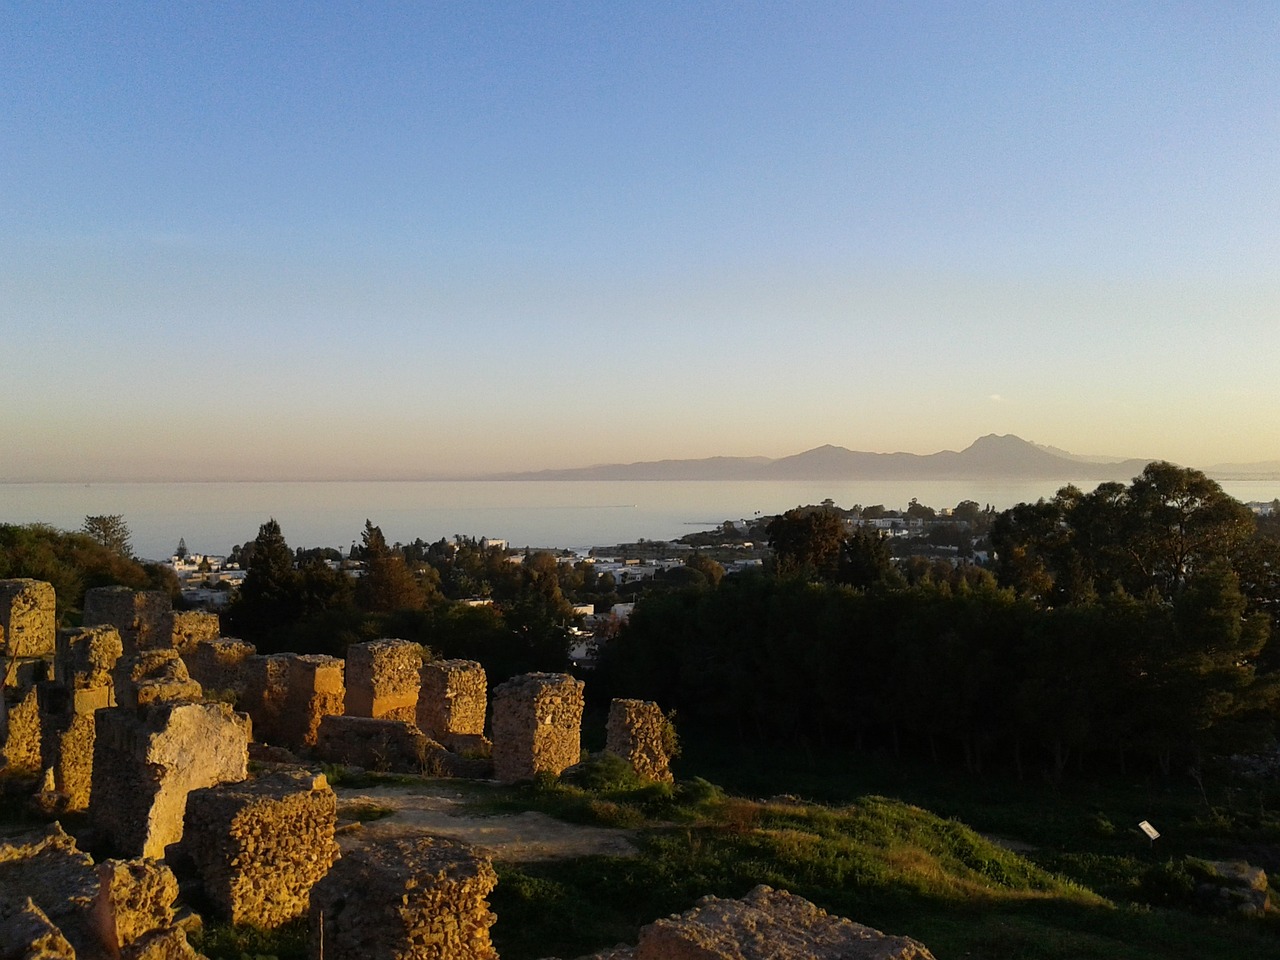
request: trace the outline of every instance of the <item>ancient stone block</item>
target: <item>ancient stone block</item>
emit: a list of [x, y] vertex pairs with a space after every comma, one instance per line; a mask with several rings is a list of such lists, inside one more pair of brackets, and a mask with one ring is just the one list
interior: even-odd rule
[[352, 765], [383, 772], [423, 773], [436, 753], [446, 752], [443, 747], [423, 735], [414, 724], [399, 720], [330, 715], [320, 718], [313, 755], [324, 762]]
[[207, 960], [190, 946], [185, 932], [181, 927], [173, 926], [149, 934], [123, 950], [121, 954], [121, 960]]
[[29, 774], [42, 772], [43, 766], [42, 734], [39, 684], [25, 689], [6, 688], [4, 692], [4, 708], [0, 713], [0, 765], [11, 772]]
[[932, 960], [932, 955], [922, 944], [905, 937], [888, 936], [869, 927], [827, 913], [805, 899], [761, 885], [740, 900], [704, 897], [693, 910], [651, 924], [642, 929], [634, 956], [638, 960]]
[[211, 699], [224, 699], [224, 694], [230, 694], [239, 701], [245, 695], [249, 682], [248, 660], [257, 653], [254, 645], [238, 639], [220, 638], [198, 641], [190, 651], [180, 651], [190, 676], [199, 683]]
[[119, 632], [126, 651], [131, 652], [168, 645], [168, 636], [164, 629], [167, 618], [171, 611], [171, 602], [168, 595], [159, 591], [137, 591], [121, 586], [107, 586], [86, 590], [82, 623], [87, 626], [106, 624], [115, 626]]
[[181, 839], [187, 796], [191, 790], [244, 779], [247, 772], [247, 748], [250, 732], [249, 719], [223, 703], [174, 702], [154, 704], [142, 710], [116, 708], [98, 712], [90, 806], [91, 822], [105, 844], [124, 856], [164, 857], [165, 847]]
[[351, 852], [336, 863], [327, 876], [313, 887], [310, 906], [311, 956], [317, 960], [495, 960], [498, 955], [490, 941], [489, 930], [495, 919], [485, 899], [497, 882], [490, 862], [464, 845], [443, 839], [425, 837], [372, 845]]
[[62, 629], [57, 633], [54, 679], [77, 689], [112, 687], [114, 670], [123, 653], [123, 644], [117, 628], [108, 625]]
[[251, 717], [256, 740], [271, 743], [278, 742], [282, 715], [285, 709], [288, 697], [289, 662], [293, 654], [276, 654], [267, 656], [254, 655], [244, 661], [246, 688], [241, 704]]
[[179, 893], [178, 883], [169, 867], [160, 861], [148, 859], [107, 860], [97, 865], [98, 891], [89, 908], [89, 924], [98, 940], [111, 956], [117, 957], [128, 948], [149, 935], [172, 926], [174, 919], [173, 905]]
[[607, 725], [606, 750], [621, 757], [629, 763], [639, 776], [650, 780], [668, 783], [674, 781], [669, 767], [668, 747], [668, 722], [658, 705], [654, 702], [629, 699], [615, 699], [611, 702]]
[[55, 651], [56, 599], [53, 586], [47, 582], [30, 579], [0, 579], [0, 659], [4, 659], [51, 656]]
[[581, 759], [580, 731], [583, 706], [584, 683], [567, 674], [533, 673], [512, 678], [494, 689], [493, 746], [494, 775], [499, 781], [510, 782], [531, 778], [543, 771], [558, 774]]
[[416, 711], [417, 724], [423, 733], [452, 750], [464, 748], [457, 744], [465, 744], [465, 750], [474, 751], [481, 745], [477, 738], [483, 736], [487, 709], [487, 680], [483, 667], [477, 662], [465, 660], [439, 660], [423, 663], [421, 671], [421, 682]]
[[96, 894], [97, 882], [92, 860], [58, 824], [54, 823], [45, 829], [0, 840], [0, 902], [23, 903], [29, 897], [51, 923], [75, 947], [83, 947], [88, 941], [86, 920], [88, 908]]
[[0, 960], [75, 960], [76, 952], [59, 929], [30, 897], [12, 898], [0, 896]]
[[202, 688], [196, 681], [192, 680], [183, 661], [177, 651], [169, 648], [156, 648], [136, 651], [121, 658], [114, 672], [116, 703], [123, 707], [143, 706], [153, 703], [198, 700], [202, 698]]
[[188, 798], [183, 849], [197, 866], [206, 894], [222, 918], [236, 924], [250, 924], [270, 929], [306, 913], [311, 887], [326, 874], [339, 855], [334, 836], [336, 821], [336, 798], [324, 776], [300, 771], [274, 773], [251, 780], [193, 791]]
[[287, 692], [285, 705], [277, 724], [279, 743], [292, 748], [315, 747], [321, 720], [324, 716], [343, 715], [345, 694], [344, 677], [345, 662], [339, 658], [320, 655], [289, 655], [287, 662]]
[[53, 674], [54, 656], [29, 658], [12, 658], [0, 662], [0, 668], [4, 675], [4, 689], [10, 691], [23, 691], [50, 678]]
[[183, 654], [190, 652], [202, 641], [209, 641], [219, 638], [221, 631], [219, 614], [207, 611], [170, 611], [162, 618], [157, 636], [158, 645], [173, 647]]
[[409, 641], [394, 639], [382, 639], [348, 646], [346, 658], [346, 681], [345, 714], [353, 716], [415, 721], [422, 661], [421, 646]]

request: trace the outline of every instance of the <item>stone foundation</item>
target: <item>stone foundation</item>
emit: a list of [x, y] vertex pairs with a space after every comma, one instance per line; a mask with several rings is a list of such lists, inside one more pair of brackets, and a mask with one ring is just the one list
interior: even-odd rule
[[417, 725], [426, 735], [453, 750], [483, 753], [489, 745], [483, 739], [487, 708], [487, 680], [483, 667], [477, 662], [465, 660], [439, 660], [423, 663], [421, 671], [421, 682], [416, 711]]
[[411, 723], [397, 720], [344, 716], [325, 716], [320, 719], [313, 756], [324, 762], [358, 766], [375, 771], [419, 774], [431, 769], [432, 761], [437, 754], [445, 753], [443, 747], [428, 738]]
[[9, 661], [13, 659], [52, 656], [55, 648], [56, 612], [56, 599], [53, 586], [47, 582], [24, 578], [0, 580], [0, 660]]
[[495, 919], [485, 898], [497, 883], [491, 863], [461, 844], [433, 837], [371, 845], [344, 856], [312, 890], [310, 911], [311, 955], [314, 960], [497, 960], [498, 955], [490, 941], [489, 930]]
[[250, 924], [271, 929], [306, 913], [312, 886], [326, 874], [339, 855], [335, 841], [336, 799], [324, 776], [300, 771], [277, 773], [244, 782], [195, 790], [188, 797], [182, 848], [197, 866], [207, 896], [221, 917], [235, 924]]
[[581, 760], [580, 730], [583, 707], [584, 683], [567, 674], [533, 673], [512, 678], [494, 689], [493, 756], [495, 778], [501, 781], [513, 782], [532, 778], [541, 771], [557, 774]]
[[607, 725], [607, 741], [606, 750], [621, 757], [629, 763], [640, 777], [650, 780], [669, 783], [673, 781], [666, 746], [668, 722], [657, 703], [631, 699], [615, 699], [611, 702]]
[[227, 704], [182, 702], [156, 704], [142, 710], [118, 708], [97, 712], [90, 809], [91, 823], [103, 843], [125, 856], [163, 857], [167, 846], [181, 839], [187, 796], [191, 790], [246, 778], [249, 718], [234, 712]]
[[397, 639], [382, 639], [348, 646], [346, 659], [346, 679], [345, 714], [352, 716], [402, 720], [415, 723], [419, 689], [421, 682], [422, 652], [419, 644]]

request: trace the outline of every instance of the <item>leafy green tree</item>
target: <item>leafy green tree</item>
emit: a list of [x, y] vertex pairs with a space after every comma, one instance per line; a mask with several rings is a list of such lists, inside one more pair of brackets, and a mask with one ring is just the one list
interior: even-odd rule
[[224, 615], [228, 626], [235, 634], [264, 648], [274, 640], [279, 643], [282, 634], [300, 618], [303, 612], [300, 577], [294, 566], [294, 556], [283, 536], [279, 523], [273, 517], [261, 525], [252, 546], [245, 578], [236, 596]]
[[832, 579], [836, 575], [845, 533], [844, 518], [833, 509], [797, 507], [772, 520], [767, 527], [769, 545], [774, 553], [774, 565], [777, 573], [785, 575], [796, 574], [812, 576], [821, 579]]
[[427, 591], [408, 567], [401, 552], [388, 545], [380, 528], [367, 519], [362, 538], [361, 556], [365, 565], [364, 573], [357, 582], [356, 600], [361, 609], [371, 612], [391, 612], [397, 610], [421, 610], [427, 605], [428, 597]]
[[698, 551], [695, 551], [686, 558], [684, 566], [689, 569], [699, 572], [712, 587], [718, 586], [725, 575], [725, 568], [717, 561]]
[[123, 557], [132, 559], [131, 530], [121, 514], [85, 516], [81, 532], [108, 549]]
[[904, 581], [894, 563], [887, 538], [875, 530], [859, 527], [842, 540], [840, 553], [837, 579], [853, 587], [864, 588], [875, 585], [888, 586], [902, 585]]

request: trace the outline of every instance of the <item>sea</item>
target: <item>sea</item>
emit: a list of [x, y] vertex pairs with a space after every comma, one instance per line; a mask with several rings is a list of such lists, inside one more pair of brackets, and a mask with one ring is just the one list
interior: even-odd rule
[[[0, 483], [0, 523], [45, 523], [63, 530], [78, 530], [89, 515], [121, 514], [130, 528], [135, 554], [146, 559], [168, 559], [182, 540], [191, 553], [222, 555], [256, 537], [260, 524], [275, 518], [291, 547], [334, 547], [345, 552], [360, 538], [366, 519], [380, 527], [389, 542], [433, 541], [457, 535], [505, 540], [514, 547], [585, 549], [641, 540], [670, 540], [732, 520], [747, 520], [830, 498], [839, 506], [882, 504], [891, 509], [904, 509], [912, 499], [939, 510], [969, 499], [999, 510], [1050, 496], [1069, 482], [1089, 491], [1097, 482], [1067, 479], [1035, 481], [424, 481], [36, 483]], [[1243, 502], [1280, 498], [1280, 480], [1222, 481], [1224, 491]]]

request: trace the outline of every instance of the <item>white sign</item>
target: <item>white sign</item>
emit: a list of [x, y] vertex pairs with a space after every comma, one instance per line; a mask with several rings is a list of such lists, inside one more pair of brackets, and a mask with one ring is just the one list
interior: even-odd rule
[[1152, 841], [1160, 837], [1160, 833], [1148, 821], [1144, 820], [1139, 823], [1139, 827], [1148, 837]]

